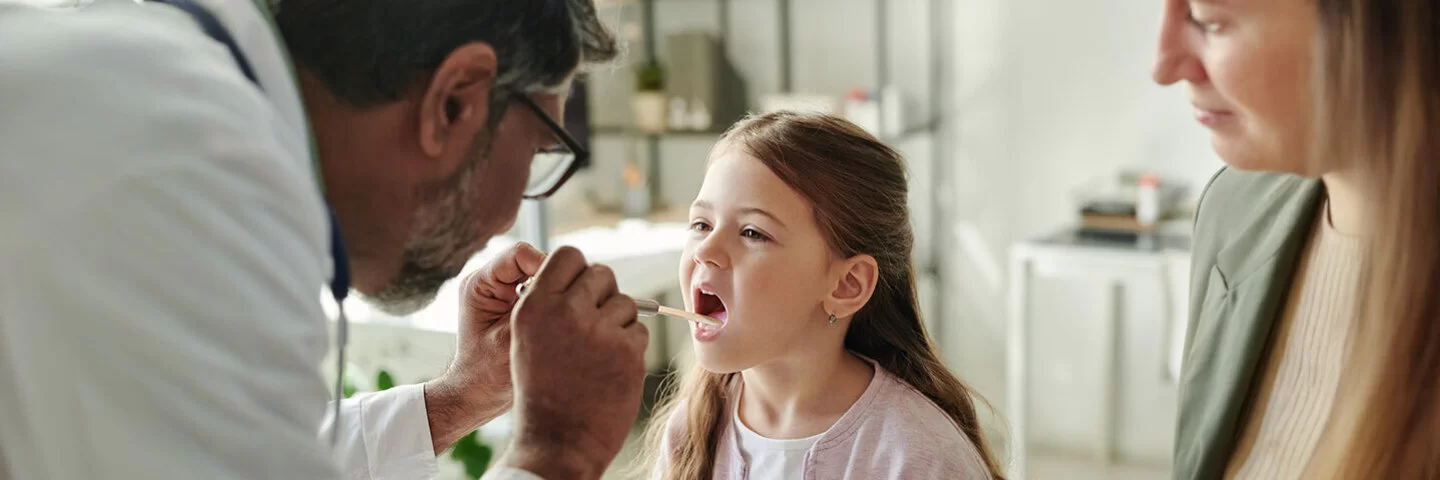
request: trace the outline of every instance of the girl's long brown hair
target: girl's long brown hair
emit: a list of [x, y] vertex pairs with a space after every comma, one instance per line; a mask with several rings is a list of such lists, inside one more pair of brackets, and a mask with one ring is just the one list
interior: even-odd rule
[[[854, 317], [845, 340], [846, 348], [875, 360], [881, 367], [928, 397], [950, 417], [976, 447], [994, 479], [1003, 479], [1002, 472], [983, 435], [974, 402], [979, 397], [943, 364], [920, 318], [912, 258], [913, 237], [907, 205], [907, 179], [903, 160], [898, 153], [853, 124], [833, 116], [787, 112], [776, 112], [748, 118], [736, 124], [721, 138], [731, 148], [743, 148], [812, 203], [818, 225], [834, 253], [845, 259], [862, 253], [875, 257], [880, 275], [874, 296]], [[714, 374], [697, 366], [682, 379], [677, 392], [662, 403], [653, 416], [646, 435], [648, 459], [665, 464], [669, 479], [710, 479], [714, 468], [717, 442], [727, 417], [725, 390], [736, 374]], [[682, 438], [672, 438], [667, 451], [660, 451], [671, 415], [679, 415], [684, 425]]]
[[1358, 318], [1354, 324], [1341, 388], [1323, 438], [1309, 466], [1309, 477], [1411, 479], [1440, 479], [1440, 162], [1440, 22], [1438, 0], [1316, 0], [1319, 17], [1316, 71], [1317, 171], [1348, 169], [1365, 177], [1368, 197], [1364, 221], [1369, 231], [1365, 269], [1359, 289]]

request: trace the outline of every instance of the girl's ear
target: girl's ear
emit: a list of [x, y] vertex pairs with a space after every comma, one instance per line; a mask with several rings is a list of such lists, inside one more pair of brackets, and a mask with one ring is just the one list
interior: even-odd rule
[[827, 312], [841, 318], [850, 317], [865, 306], [873, 295], [878, 283], [878, 263], [871, 255], [861, 254], [839, 261], [835, 269], [836, 273], [835, 285], [825, 303]]

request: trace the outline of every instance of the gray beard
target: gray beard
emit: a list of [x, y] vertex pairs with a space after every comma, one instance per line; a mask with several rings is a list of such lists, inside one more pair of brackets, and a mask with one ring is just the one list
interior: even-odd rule
[[421, 206], [414, 215], [415, 232], [405, 244], [402, 264], [398, 275], [381, 290], [367, 297], [370, 303], [387, 314], [401, 316], [412, 314], [431, 304], [444, 284], [460, 274], [480, 239], [479, 225], [473, 219], [473, 210], [479, 204], [480, 196], [474, 179], [479, 167], [489, 159], [490, 143], [488, 138], [479, 138], [483, 146], [472, 153], [466, 163], [451, 177], [432, 184], [422, 186], [417, 191]]

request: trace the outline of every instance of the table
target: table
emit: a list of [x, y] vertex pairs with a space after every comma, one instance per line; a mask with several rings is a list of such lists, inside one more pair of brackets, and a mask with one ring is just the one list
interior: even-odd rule
[[1096, 238], [1083, 234], [1078, 229], [1069, 229], [1047, 236], [1014, 244], [1010, 252], [1010, 282], [1008, 294], [1007, 369], [1008, 408], [1011, 426], [1011, 479], [1024, 479], [1027, 456], [1029, 391], [1030, 284], [1035, 277], [1076, 276], [1099, 276], [1110, 284], [1109, 307], [1110, 321], [1104, 324], [1102, 351], [1109, 352], [1102, 378], [1105, 386], [1101, 404], [1104, 411], [1099, 413], [1101, 437], [1094, 452], [1097, 458], [1109, 464], [1115, 456], [1119, 358], [1118, 338], [1124, 303], [1123, 279], [1137, 275], [1152, 276], [1161, 281], [1163, 310], [1170, 318], [1165, 318], [1170, 353], [1160, 375], [1173, 379], [1178, 373], [1179, 345], [1183, 345], [1184, 328], [1176, 329], [1172, 320], [1179, 311], [1171, 293], [1171, 263], [1176, 260], [1189, 261], [1189, 237], [1146, 233], [1127, 240]]

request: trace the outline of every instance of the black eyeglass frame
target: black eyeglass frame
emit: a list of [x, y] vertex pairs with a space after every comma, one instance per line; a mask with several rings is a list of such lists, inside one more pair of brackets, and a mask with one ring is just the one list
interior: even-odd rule
[[523, 198], [529, 200], [539, 200], [547, 198], [552, 195], [572, 177], [589, 158], [590, 152], [586, 149], [557, 122], [537, 103], [528, 95], [521, 93], [517, 93], [513, 96], [523, 105], [533, 112], [552, 132], [557, 139], [574, 155], [564, 172], [553, 184], [540, 193], [529, 193], [528, 189]]

